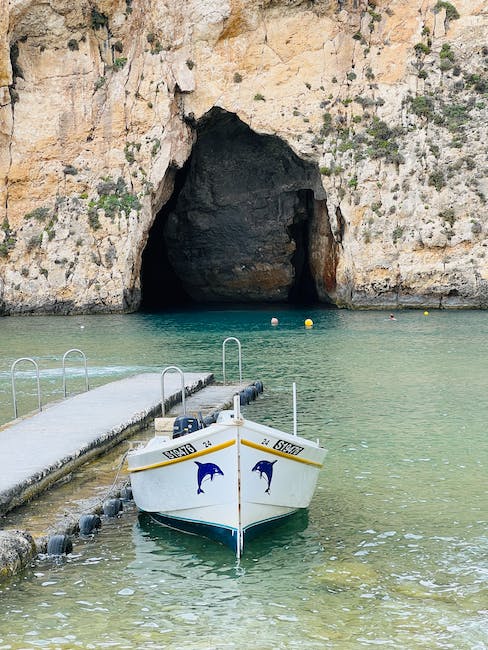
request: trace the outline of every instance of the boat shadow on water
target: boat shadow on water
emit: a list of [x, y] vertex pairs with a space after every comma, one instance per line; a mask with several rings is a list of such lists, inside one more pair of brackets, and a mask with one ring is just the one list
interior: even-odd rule
[[[234, 552], [227, 546], [211, 539], [174, 529], [156, 522], [149, 514], [142, 512], [138, 515], [135, 534], [146, 539], [148, 538], [157, 546], [153, 552], [160, 553], [191, 555], [195, 555], [201, 560], [216, 562], [227, 561], [231, 558], [235, 558]], [[298, 548], [305, 542], [303, 533], [307, 530], [309, 523], [309, 512], [305, 509], [290, 515], [284, 519], [272, 522], [265, 528], [261, 527], [256, 536], [249, 536], [245, 552], [242, 559], [257, 559], [284, 548]]]

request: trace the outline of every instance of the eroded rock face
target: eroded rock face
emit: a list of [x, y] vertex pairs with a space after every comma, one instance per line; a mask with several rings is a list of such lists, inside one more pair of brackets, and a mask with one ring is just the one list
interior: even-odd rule
[[285, 143], [273, 136], [260, 136], [253, 132], [234, 115], [216, 109], [197, 127], [197, 139], [192, 153], [187, 177], [174, 211], [169, 214], [165, 229], [165, 238], [170, 260], [189, 295], [196, 301], [286, 301], [296, 280], [296, 244], [293, 237], [293, 226], [315, 218], [306, 201], [306, 190], [325, 199], [317, 167], [298, 158]]
[[[298, 184], [265, 193], [248, 182], [246, 187], [262, 195], [244, 219], [254, 235], [234, 266], [222, 255], [207, 260], [211, 230], [217, 223], [214, 209], [211, 220], [197, 169], [192, 187], [198, 187], [198, 218], [191, 210], [193, 197], [184, 193], [167, 227], [168, 242], [182, 236], [187, 251], [194, 248], [195, 233], [209, 233], [197, 253], [205, 265], [206, 281], [196, 277], [186, 287], [206, 299], [274, 299], [289, 294], [294, 281], [294, 246], [290, 223], [305, 211], [309, 228], [307, 249], [317, 297], [350, 307], [401, 306], [487, 307], [488, 303], [486, 142], [488, 138], [488, 13], [485, 0], [369, 0], [203, 0], [151, 2], [124, 0], [70, 3], [66, 0], [0, 0], [0, 308], [3, 313], [33, 312], [128, 311], [139, 307], [141, 260], [155, 217], [172, 196], [175, 173], [189, 159], [195, 139], [206, 139], [194, 127], [216, 107], [236, 116], [258, 136], [269, 136], [284, 144], [301, 160]], [[230, 219], [234, 199], [241, 217], [245, 212], [238, 196], [227, 195], [218, 218]], [[321, 170], [321, 186], [305, 172], [308, 168]], [[269, 208], [281, 201], [283, 209]]]

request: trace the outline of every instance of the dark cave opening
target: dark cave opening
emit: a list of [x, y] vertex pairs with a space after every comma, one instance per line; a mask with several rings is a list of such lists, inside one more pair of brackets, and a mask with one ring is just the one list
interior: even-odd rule
[[254, 304], [276, 302], [300, 305], [317, 303], [319, 298], [310, 263], [310, 235], [314, 214], [315, 199], [324, 197], [317, 166], [301, 159], [277, 136], [257, 134], [236, 116], [221, 109], [213, 109], [196, 124], [196, 138], [191, 155], [184, 167], [176, 173], [173, 193], [154, 220], [142, 258], [141, 279], [142, 299], [141, 310], [154, 311], [200, 303], [213, 304]]
[[290, 237], [294, 242], [296, 247], [295, 252], [292, 258], [292, 262], [294, 269], [294, 282], [290, 289], [288, 297], [288, 302], [292, 304], [301, 305], [312, 305], [319, 302], [316, 284], [312, 274], [309, 252], [310, 250], [310, 234], [311, 220], [314, 214], [314, 196], [312, 191], [308, 190], [298, 190], [297, 197], [299, 201], [299, 209], [296, 213], [294, 222], [288, 229]]
[[167, 308], [180, 307], [185, 307], [193, 302], [185, 290], [182, 282], [170, 261], [164, 235], [164, 230], [168, 216], [175, 208], [180, 193], [186, 179], [188, 162], [184, 167], [176, 172], [173, 191], [169, 200], [158, 213], [149, 232], [148, 240], [142, 256], [141, 277], [141, 289], [142, 297], [140, 309], [144, 311], [156, 311]]

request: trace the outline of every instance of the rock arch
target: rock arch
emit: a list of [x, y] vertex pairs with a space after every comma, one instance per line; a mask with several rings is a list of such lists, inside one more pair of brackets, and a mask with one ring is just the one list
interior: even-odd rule
[[256, 134], [233, 113], [214, 108], [195, 124], [196, 138], [192, 153], [184, 168], [177, 173], [173, 195], [156, 216], [142, 258], [141, 278], [143, 307], [151, 309], [184, 302], [303, 302], [330, 301], [333, 296], [338, 245], [331, 234], [324, 192], [316, 164], [300, 159], [283, 140], [275, 136]]

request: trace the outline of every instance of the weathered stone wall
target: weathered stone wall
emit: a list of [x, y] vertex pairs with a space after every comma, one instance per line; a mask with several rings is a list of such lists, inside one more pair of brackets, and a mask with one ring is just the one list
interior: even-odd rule
[[296, 155], [320, 169], [325, 195], [311, 243], [311, 262], [318, 289], [342, 306], [488, 306], [486, 146], [488, 131], [488, 8], [484, 0], [369, 0], [266, 1], [258, 0], [191, 0], [187, 1], [105, 0], [70, 3], [65, 0], [0, 0], [0, 101], [0, 308], [3, 312], [132, 310], [139, 306], [141, 257], [153, 219], [172, 193], [174, 173], [189, 157], [195, 135], [192, 125], [216, 106], [236, 115], [256, 133], [278, 136]]

